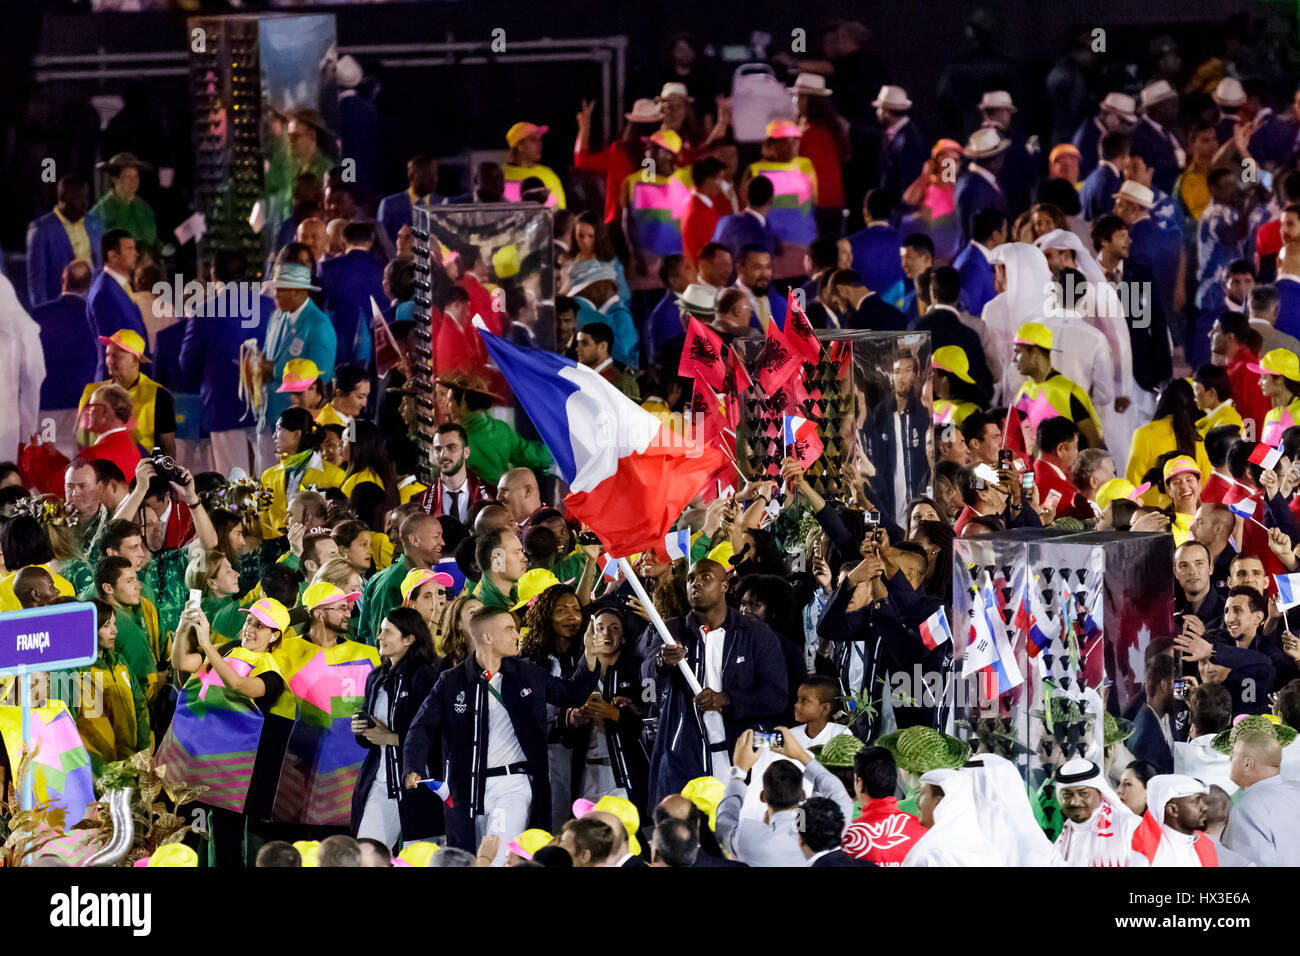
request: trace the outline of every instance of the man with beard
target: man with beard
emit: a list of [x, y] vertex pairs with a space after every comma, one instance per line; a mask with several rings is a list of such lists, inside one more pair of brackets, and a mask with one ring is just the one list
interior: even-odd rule
[[[730, 755], [740, 734], [781, 713], [787, 704], [787, 675], [778, 637], [766, 624], [744, 615], [726, 604], [727, 576], [722, 565], [705, 558], [691, 566], [687, 580], [688, 614], [666, 622], [675, 643], [667, 643], [653, 626], [645, 630], [639, 645], [643, 676], [657, 692], [659, 724], [650, 766], [650, 803], [658, 803], [664, 796], [679, 792], [688, 781], [716, 771], [725, 777]], [[703, 690], [695, 695], [677, 665], [685, 659]]]
[[1132, 837], [1142, 820], [1127, 808], [1107, 782], [1103, 773], [1097, 765], [1080, 757], [1074, 757], [1056, 771], [1056, 791], [1064, 816], [1063, 828], [1055, 846], [1067, 865], [1082, 867], [1111, 866], [1146, 866], [1146, 860], [1131, 848]]
[[784, 321], [786, 302], [772, 287], [772, 255], [759, 246], [746, 245], [740, 249], [737, 259], [737, 278], [733, 287], [745, 294], [753, 311], [751, 324], [765, 332], [770, 321], [776, 316], [779, 325]]
[[438, 426], [433, 443], [434, 458], [439, 470], [439, 479], [417, 499], [425, 513], [435, 515], [447, 515], [455, 518], [463, 524], [467, 524], [471, 505], [491, 498], [487, 486], [478, 478], [470, 474], [467, 467], [471, 452], [465, 428], [449, 421]]
[[1146, 858], [1151, 867], [1213, 867], [1250, 865], [1247, 861], [1204, 833], [1208, 818], [1207, 796], [1210, 788], [1198, 779], [1177, 774], [1156, 775], [1147, 782], [1147, 811], [1132, 838], [1132, 849]]

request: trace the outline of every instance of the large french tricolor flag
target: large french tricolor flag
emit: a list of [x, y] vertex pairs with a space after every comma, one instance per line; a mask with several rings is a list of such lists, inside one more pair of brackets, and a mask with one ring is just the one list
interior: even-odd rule
[[564, 498], [567, 514], [589, 525], [610, 555], [624, 557], [662, 546], [665, 536], [690, 501], [726, 460], [718, 449], [687, 445], [679, 434], [624, 395], [594, 370], [554, 353], [520, 347], [489, 332], [480, 317], [473, 319], [490, 355], [544, 441], [571, 493]]

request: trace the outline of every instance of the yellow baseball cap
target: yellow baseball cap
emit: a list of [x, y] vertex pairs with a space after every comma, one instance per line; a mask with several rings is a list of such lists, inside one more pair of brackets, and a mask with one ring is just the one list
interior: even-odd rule
[[707, 553], [707, 558], [716, 562], [729, 571], [731, 567], [731, 559], [735, 553], [734, 548], [729, 541], [724, 541], [714, 547]]
[[517, 593], [519, 600], [510, 610], [517, 611], [529, 604], [540, 594], [552, 586], [560, 583], [555, 574], [548, 569], [534, 568], [524, 573], [517, 583]]
[[1257, 374], [1270, 374], [1279, 375], [1289, 380], [1300, 382], [1300, 361], [1294, 352], [1286, 349], [1272, 349], [1264, 354], [1259, 363], [1248, 363], [1249, 370]]
[[1136, 487], [1130, 482], [1123, 478], [1116, 478], [1108, 481], [1099, 488], [1094, 499], [1098, 509], [1102, 510], [1114, 500], [1124, 498], [1137, 502], [1150, 487], [1150, 483], [1145, 483]]
[[145, 343], [142, 337], [132, 329], [121, 329], [109, 336], [98, 336], [99, 343], [106, 346], [111, 344], [138, 357], [145, 361]]
[[963, 349], [958, 346], [944, 346], [934, 351], [931, 360], [932, 367], [947, 372], [968, 383], [975, 384], [969, 373], [969, 361]]
[[196, 851], [182, 843], [172, 843], [159, 848], [149, 858], [148, 867], [171, 867], [176, 868], [197, 867], [198, 860]]
[[419, 841], [405, 845], [397, 857], [412, 867], [429, 867], [432, 858], [439, 849], [436, 843], [424, 841]]
[[521, 833], [507, 845], [507, 850], [525, 859], [531, 860], [534, 854], [553, 840], [552, 835], [543, 829], [535, 828], [530, 828]]
[[710, 828], [716, 830], [716, 812], [725, 792], [725, 785], [715, 777], [709, 776], [702, 776], [689, 781], [681, 792], [682, 796], [688, 798], [703, 812], [707, 814]]
[[281, 386], [275, 391], [279, 393], [297, 393], [305, 391], [313, 385], [320, 377], [319, 369], [311, 359], [298, 358], [289, 360], [284, 367]]
[[318, 867], [317, 861], [320, 845], [320, 841], [313, 841], [303, 840], [292, 843], [294, 847], [300, 854], [302, 867]]
[[653, 143], [675, 154], [680, 154], [683, 145], [680, 135], [672, 130], [658, 130], [648, 138], [648, 142]]
[[306, 588], [302, 597], [302, 603], [309, 611], [325, 605], [348, 601], [354, 601], [361, 596], [360, 592], [345, 592], [334, 584], [324, 581], [319, 581]]
[[1052, 148], [1049, 154], [1049, 164], [1055, 161], [1059, 157], [1063, 155], [1071, 155], [1077, 158], [1081, 158], [1081, 153], [1072, 143], [1061, 143]]
[[1054, 340], [1052, 331], [1041, 323], [1031, 322], [1021, 325], [1017, 332], [1014, 343], [1036, 346], [1050, 351], [1053, 347]]
[[517, 275], [520, 271], [520, 261], [518, 249], [514, 243], [510, 243], [496, 250], [492, 255], [492, 261], [493, 273], [499, 278], [504, 280]]
[[540, 126], [527, 122], [519, 122], [510, 127], [506, 136], [508, 147], [514, 147], [524, 139], [534, 135], [540, 136], [548, 132], [549, 127], [544, 125]]
[[262, 598], [249, 607], [243, 610], [266, 626], [284, 633], [288, 630], [290, 624], [289, 613], [282, 603], [272, 598]]
[[640, 856], [641, 848], [636, 833], [639, 828], [639, 813], [635, 805], [628, 799], [612, 795], [606, 795], [596, 802], [592, 809], [611, 813], [623, 823], [626, 831], [630, 851], [635, 855]]
[[765, 127], [765, 137], [770, 139], [779, 138], [798, 138], [802, 137], [802, 132], [797, 124], [788, 120], [779, 120], [771, 120]]
[[334, 408], [332, 403], [328, 403], [316, 413], [315, 419], [317, 424], [323, 427], [332, 425], [347, 429], [347, 423]]
[[448, 587], [454, 585], [454, 580], [451, 575], [444, 572], [435, 572], [428, 569], [418, 568], [407, 573], [401, 582], [399, 587], [404, 605], [409, 603], [411, 594], [421, 586], [429, 581], [433, 581], [444, 587]]
[[1200, 468], [1193, 459], [1185, 455], [1181, 455], [1168, 460], [1163, 467], [1163, 478], [1166, 483], [1175, 475], [1183, 473], [1193, 473], [1199, 478], [1203, 477]]

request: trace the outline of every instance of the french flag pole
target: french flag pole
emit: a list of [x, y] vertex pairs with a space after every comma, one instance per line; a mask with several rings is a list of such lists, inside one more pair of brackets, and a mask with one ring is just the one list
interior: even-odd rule
[[[564, 499], [569, 514], [587, 523], [617, 562], [665, 644], [676, 644], [626, 556], [663, 546], [666, 533], [709, 476], [725, 462], [722, 453], [713, 448], [691, 451], [660, 420], [626, 397], [593, 370], [553, 353], [521, 347], [491, 333], [478, 315], [472, 320], [490, 355], [544, 441], [571, 493]], [[704, 689], [684, 659], [677, 666], [694, 695]]]

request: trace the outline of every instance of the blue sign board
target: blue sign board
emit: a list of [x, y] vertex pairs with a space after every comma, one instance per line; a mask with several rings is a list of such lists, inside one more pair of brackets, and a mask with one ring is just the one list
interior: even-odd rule
[[93, 663], [97, 656], [97, 613], [93, 604], [81, 602], [0, 613], [0, 675], [18, 674], [27, 671], [49, 671], [80, 667]]

